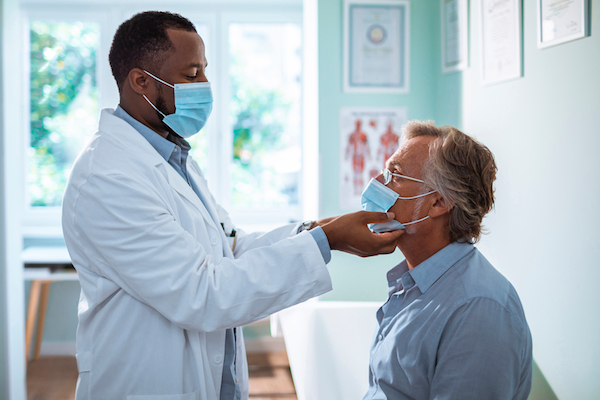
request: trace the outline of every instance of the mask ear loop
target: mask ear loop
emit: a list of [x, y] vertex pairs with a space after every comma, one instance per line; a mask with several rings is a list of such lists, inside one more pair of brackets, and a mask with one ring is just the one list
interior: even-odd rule
[[[156, 80], [174, 89], [176, 87], [166, 82], [152, 74], [145, 70], [142, 70]], [[147, 95], [143, 95], [143, 96], [150, 105], [159, 113], [164, 117], [162, 118], [166, 118], [166, 115], [159, 110], [146, 96]]]
[[407, 200], [415, 199], [426, 196], [430, 194], [434, 193], [438, 190], [435, 190], [422, 194], [414, 196], [406, 197], [398, 196], [398, 199]]
[[143, 95], [143, 96], [150, 105], [159, 113], [163, 116], [164, 119], [167, 116], [163, 113], [155, 106], [150, 101], [146, 96], [147, 95]]
[[415, 224], [423, 221], [431, 217], [428, 215], [423, 218], [410, 222], [406, 223], [403, 223], [401, 224], [405, 226]]
[[[426, 216], [420, 219], [413, 221], [401, 224], [405, 226], [415, 224], [423, 221], [431, 217], [429, 216], [431, 215], [426, 215]], [[437, 192], [437, 190], [434, 190], [427, 193], [415, 196], [408, 198], [398, 197], [401, 199], [412, 199], [426, 196], [435, 192]]]
[[157, 77], [145, 70], [142, 70], [146, 73], [152, 77], [156, 80], [174, 89], [175, 89], [175, 86], [168, 83]]

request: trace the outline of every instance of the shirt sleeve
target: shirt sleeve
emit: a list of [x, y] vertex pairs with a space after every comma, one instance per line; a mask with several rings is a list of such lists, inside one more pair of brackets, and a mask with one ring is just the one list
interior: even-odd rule
[[324, 232], [320, 226], [310, 230], [309, 232], [315, 240], [323, 257], [325, 263], [328, 264], [331, 259], [331, 251], [329, 243], [327, 237]]
[[531, 339], [528, 330], [519, 319], [497, 302], [486, 298], [479, 298], [471, 300], [455, 311], [444, 328], [439, 344], [430, 394], [431, 400], [470, 399], [506, 400], [517, 399], [526, 400], [531, 386]]

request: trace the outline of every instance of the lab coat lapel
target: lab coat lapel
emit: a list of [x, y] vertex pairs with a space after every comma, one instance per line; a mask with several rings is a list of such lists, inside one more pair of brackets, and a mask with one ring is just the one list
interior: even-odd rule
[[205, 206], [213, 219], [216, 222], [220, 221], [219, 215], [212, 200], [212, 196], [208, 187], [208, 184], [202, 173], [199, 168], [195, 162], [190, 159], [192, 158], [188, 156], [187, 167], [188, 172], [198, 188], [202, 196], [205, 200]]
[[[216, 229], [218, 228], [215, 221], [219, 221], [218, 217], [212, 217], [218, 215], [210, 202], [211, 197], [204, 178], [198, 179], [194, 176], [195, 181], [199, 186], [202, 194], [206, 200], [206, 205], [202, 202], [190, 186], [158, 153], [146, 139], [130, 125], [121, 119], [112, 115], [115, 110], [109, 109], [103, 109], [100, 118], [100, 131], [107, 133], [115, 140], [120, 143], [125, 147], [131, 149], [137, 149], [138, 154], [150, 163], [155, 167], [167, 172], [166, 177], [171, 187], [190, 202], [199, 210], [206, 221]], [[188, 168], [190, 164], [188, 161]]]
[[[207, 201], [206, 207], [211, 215], [214, 219], [214, 221], [222, 221], [219, 217], [219, 213], [216, 208], [216, 204], [212, 200], [212, 196], [208, 188], [208, 184], [201, 171], [197, 163], [188, 157], [187, 169], [202, 195]], [[227, 258], [235, 258], [225, 233], [221, 230], [222, 233], [221, 238], [224, 255]]]
[[[169, 165], [165, 161], [165, 169], [168, 175], [167, 178], [172, 188], [189, 201], [199, 210], [206, 221], [216, 229], [217, 229], [216, 222], [219, 220], [214, 218], [209, 211], [210, 204], [204, 204], [188, 183]], [[209, 203], [210, 196], [206, 198], [205, 192], [201, 193], [205, 198], [207, 203]]]

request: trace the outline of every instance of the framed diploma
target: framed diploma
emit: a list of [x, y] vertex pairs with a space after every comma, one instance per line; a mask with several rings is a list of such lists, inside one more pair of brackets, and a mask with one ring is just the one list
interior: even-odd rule
[[538, 48], [543, 48], [589, 36], [588, 9], [589, 5], [587, 0], [537, 0], [538, 14]]
[[443, 73], [463, 70], [468, 67], [468, 0], [441, 0], [442, 32], [442, 69]]
[[493, 84], [522, 77], [522, 7], [521, 0], [481, 0], [481, 56], [482, 80], [485, 85]]
[[394, 0], [344, 0], [344, 92], [374, 92], [405, 93], [409, 91], [409, 2]]

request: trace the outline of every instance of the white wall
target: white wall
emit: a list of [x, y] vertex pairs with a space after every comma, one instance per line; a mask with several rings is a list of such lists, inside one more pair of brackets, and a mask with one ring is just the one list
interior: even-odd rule
[[482, 240], [480, 248], [493, 264], [512, 281], [520, 294], [533, 335], [534, 358], [560, 400], [598, 398], [600, 391], [600, 312], [600, 291], [597, 286], [600, 281], [600, 235], [597, 227], [600, 220], [600, 210], [596, 203], [600, 195], [600, 167], [598, 163], [600, 112], [600, 0], [592, 0], [592, 30], [593, 36], [542, 50], [537, 49], [536, 1], [524, 1], [524, 77], [514, 81], [486, 87], [480, 83], [479, 1], [471, 1], [471, 68], [463, 74], [463, 101], [462, 124], [465, 132], [476, 136], [494, 152], [499, 166], [496, 209], [484, 222], [491, 233]]
[[18, 51], [14, 38], [18, 28], [18, 0], [1, 0], [1, 58], [0, 74], [2, 78], [0, 95], [2, 110], [0, 121], [0, 206], [0, 279], [0, 291], [2, 310], [0, 314], [0, 328], [2, 332], [0, 336], [0, 358], [4, 361], [0, 370], [0, 397], [10, 399], [25, 399], [24, 313], [22, 273], [20, 258], [22, 243], [20, 231], [21, 221], [20, 221], [22, 198], [22, 178], [19, 167], [22, 155], [21, 138], [16, 132], [20, 132], [20, 111], [21, 104], [19, 100], [20, 87], [19, 70], [14, 58]]
[[[4, 202], [5, 193], [3, 184], [4, 180], [5, 170], [4, 163], [0, 161], [0, 256], [0, 285], [0, 299], [2, 299], [2, 304], [6, 304], [6, 276], [5, 272], [6, 268], [6, 263], [4, 255], [6, 252], [6, 245], [5, 241], [6, 229], [4, 228], [6, 225], [4, 216], [5, 212], [5, 200]], [[7, 397], [7, 373], [8, 369], [7, 360], [7, 354], [8, 346], [6, 338], [6, 311], [5, 307], [0, 307], [0, 397]], [[4, 102], [3, 96], [0, 95], [0, 152], [1, 160], [3, 160], [4, 149], [3, 140], [4, 133], [3, 126], [3, 108]], [[0, 78], [2, 75], [2, 66], [3, 55], [0, 53]], [[3, 29], [0, 29], [0, 43], [3, 39], [4, 35]], [[0, 79], [0, 93], [2, 93], [3, 84]], [[0, 20], [0, 28], [4, 27], [3, 21]], [[2, 0], [0, 0], [0, 10], [3, 5]]]

